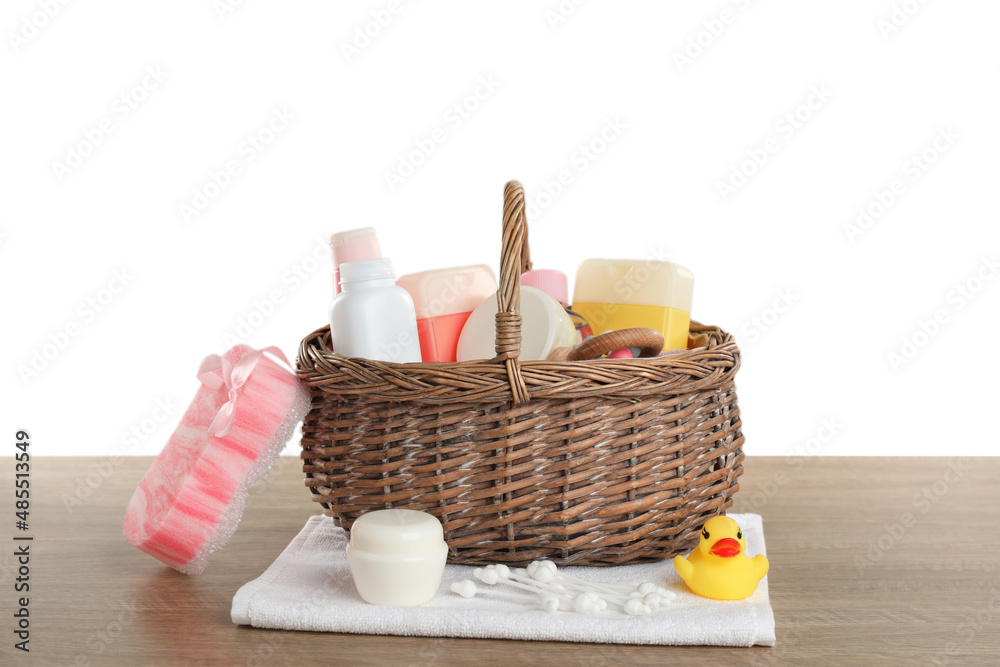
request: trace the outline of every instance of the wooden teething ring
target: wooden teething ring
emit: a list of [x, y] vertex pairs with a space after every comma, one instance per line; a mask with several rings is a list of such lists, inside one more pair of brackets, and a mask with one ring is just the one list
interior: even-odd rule
[[663, 351], [664, 339], [662, 333], [650, 328], [628, 328], [607, 332], [587, 339], [570, 350], [567, 357], [567, 361], [575, 361], [599, 358], [617, 349], [632, 347], [640, 347], [640, 357], [651, 357], [659, 355]]

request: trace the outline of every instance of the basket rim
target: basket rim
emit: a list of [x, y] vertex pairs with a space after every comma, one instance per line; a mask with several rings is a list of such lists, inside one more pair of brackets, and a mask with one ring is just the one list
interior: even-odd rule
[[[296, 366], [297, 375], [306, 385], [331, 395], [374, 401], [415, 401], [431, 403], [505, 403], [515, 400], [505, 366], [492, 359], [452, 362], [396, 363], [339, 355], [329, 347], [329, 324], [312, 332], [301, 341]], [[610, 398], [633, 399], [655, 392], [665, 397], [715, 389], [731, 379], [741, 365], [740, 351], [731, 334], [716, 326], [704, 325], [691, 320], [691, 335], [705, 335], [708, 344], [659, 357], [638, 359], [594, 359], [578, 361], [558, 361], [538, 360], [518, 361], [532, 399], [568, 399], [599, 396]]]

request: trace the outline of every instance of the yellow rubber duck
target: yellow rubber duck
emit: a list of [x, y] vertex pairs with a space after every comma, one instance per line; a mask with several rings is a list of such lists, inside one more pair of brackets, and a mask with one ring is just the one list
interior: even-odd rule
[[690, 590], [700, 596], [720, 600], [737, 600], [746, 598], [753, 594], [762, 578], [767, 574], [769, 566], [767, 558], [760, 553], [752, 559], [745, 554], [746, 543], [739, 525], [735, 520], [726, 516], [718, 516], [710, 519], [703, 525], [700, 542], [687, 558], [680, 556], [674, 558], [675, 568]]

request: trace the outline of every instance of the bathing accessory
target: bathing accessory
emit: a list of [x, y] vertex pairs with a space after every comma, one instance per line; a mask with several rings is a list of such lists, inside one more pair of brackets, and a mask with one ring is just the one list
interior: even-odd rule
[[[576, 611], [581, 613], [594, 614], [602, 612], [608, 608], [609, 603], [621, 607], [625, 613], [635, 616], [648, 615], [676, 598], [675, 593], [652, 582], [644, 582], [635, 587], [593, 583], [561, 573], [552, 561], [534, 561], [525, 569], [510, 570], [508, 566], [501, 564], [490, 565], [485, 568], [475, 568], [473, 575], [487, 585], [503, 583], [516, 589], [536, 593], [539, 597], [542, 608], [548, 611]], [[474, 597], [479, 590], [471, 579], [452, 583], [451, 590], [465, 598]]]
[[523, 360], [521, 353], [520, 275], [531, 267], [526, 242], [524, 190], [518, 182], [509, 182], [505, 189], [497, 316], [493, 325], [491, 358], [448, 364], [399, 364], [339, 356], [329, 350], [329, 329], [322, 328], [305, 337], [298, 351], [299, 375], [311, 389], [312, 407], [303, 424], [303, 469], [311, 496], [347, 530], [366, 511], [396, 507], [423, 510], [442, 519], [451, 562], [525, 564], [543, 557], [561, 564], [602, 565], [658, 561], [689, 550], [696, 544], [701, 523], [729, 507], [742, 471], [742, 428], [734, 381], [741, 354], [731, 336], [720, 329], [692, 323], [692, 333], [706, 333], [707, 346], [641, 361], [561, 362]]
[[597, 336], [590, 337], [572, 348], [557, 348], [549, 357], [549, 361], [577, 361], [600, 358], [619, 350], [625, 349], [628, 354], [628, 358], [632, 358], [632, 353], [627, 349], [632, 346], [637, 346], [640, 357], [656, 357], [663, 348], [663, 335], [658, 331], [646, 328], [632, 328], [616, 331], [609, 331]]
[[447, 545], [443, 539], [443, 530], [439, 520], [427, 513], [404, 509], [391, 509], [371, 512], [361, 516], [354, 524], [347, 550], [347, 556], [354, 582], [358, 592], [365, 601], [375, 605], [414, 606], [426, 603], [433, 598], [440, 584], [447, 558]]
[[484, 264], [428, 271], [405, 275], [398, 279], [397, 284], [407, 290], [413, 300], [415, 306], [422, 362], [454, 362], [460, 333], [473, 310], [486, 298], [495, 298], [497, 287], [495, 276], [490, 268]]
[[687, 348], [693, 287], [692, 273], [687, 269], [671, 262], [648, 260], [589, 259], [582, 263], [577, 273], [572, 309], [587, 320], [594, 330], [617, 330], [635, 327], [648, 327], [662, 331], [667, 349]]
[[523, 273], [520, 279], [522, 287], [530, 286], [540, 290], [557, 300], [564, 309], [568, 308], [569, 301], [568, 290], [568, 281], [566, 275], [560, 271], [548, 269], [533, 269]]
[[404, 288], [397, 286], [391, 260], [387, 258], [342, 263], [340, 268], [342, 292], [334, 298], [330, 306], [331, 342], [333, 351], [344, 356], [402, 363], [421, 361], [420, 343], [413, 300]]
[[708, 520], [701, 529], [699, 545], [687, 558], [676, 556], [674, 560], [675, 568], [690, 590], [698, 595], [717, 600], [738, 600], [746, 598], [754, 593], [760, 581], [768, 573], [769, 563], [765, 555], [759, 554], [752, 559], [746, 555], [746, 541], [739, 525], [733, 518], [720, 516]]
[[545, 269], [534, 269], [523, 273], [520, 278], [522, 287], [530, 286], [539, 289], [558, 301], [570, 317], [576, 327], [578, 336], [577, 343], [581, 342], [587, 337], [593, 335], [593, 332], [585, 319], [569, 307], [568, 284], [566, 275], [560, 271]]
[[214, 354], [204, 359], [197, 374], [202, 386], [170, 439], [143, 478], [127, 506], [123, 532], [130, 543], [172, 567], [188, 574], [200, 574], [205, 568], [209, 554], [223, 546], [234, 533], [243, 511], [248, 488], [265, 477], [308, 407], [308, 394], [295, 375], [265, 355], [270, 354], [288, 365], [287, 359], [276, 346], [258, 350], [239, 344], [220, 357]]
[[[537, 594], [503, 585], [486, 585], [473, 576], [473, 566], [447, 565], [439, 592], [432, 602], [418, 607], [387, 608], [368, 604], [357, 594], [347, 562], [347, 535], [329, 516], [313, 515], [298, 534], [260, 576], [242, 586], [232, 599], [231, 619], [237, 624], [272, 629], [409, 636], [458, 637], [636, 644], [698, 644], [740, 646], [774, 643], [774, 617], [768, 599], [768, 583], [765, 577], [754, 596], [742, 601], [720, 602], [689, 593], [669, 560], [618, 567], [558, 567], [561, 572], [604, 584], [634, 587], [638, 582], [652, 582], [678, 594], [675, 601], [648, 616], [627, 616], [611, 605], [606, 612], [595, 615], [576, 613], [543, 613]], [[759, 515], [735, 515], [744, 530], [749, 553], [765, 553], [764, 534]], [[449, 591], [452, 584], [467, 579], [479, 588], [472, 600]]]
[[332, 234], [329, 241], [332, 255], [334, 271], [334, 297], [341, 292], [341, 284], [340, 265], [347, 262], [381, 258], [381, 252], [375, 228], [367, 227]]
[[[555, 349], [574, 345], [577, 341], [576, 329], [570, 317], [556, 300], [538, 289], [522, 286], [520, 290], [521, 338], [519, 359], [523, 361], [542, 360], [547, 358]], [[495, 351], [494, 334], [498, 309], [496, 296], [492, 296], [485, 300], [473, 311], [463, 329], [458, 341], [457, 360], [461, 362], [492, 357]]]

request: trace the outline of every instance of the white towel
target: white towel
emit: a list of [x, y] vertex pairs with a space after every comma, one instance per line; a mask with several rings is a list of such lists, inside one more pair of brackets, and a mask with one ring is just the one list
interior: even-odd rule
[[[647, 616], [629, 616], [613, 605], [600, 614], [590, 615], [567, 611], [548, 612], [538, 608], [536, 596], [499, 584], [491, 586], [475, 581], [481, 592], [469, 600], [450, 592], [450, 583], [472, 577], [472, 566], [448, 565], [436, 598], [421, 607], [376, 606], [365, 603], [355, 591], [346, 557], [347, 535], [327, 517], [313, 515], [296, 538], [260, 577], [244, 585], [235, 595], [231, 614], [234, 623], [264, 628], [388, 635], [484, 638], [634, 644], [744, 646], [775, 644], [774, 619], [768, 598], [767, 576], [751, 597], [740, 601], [714, 601], [690, 593], [675, 571], [672, 561], [612, 567], [565, 567], [565, 573], [592, 581], [634, 586], [649, 580], [676, 592], [677, 599]], [[765, 553], [761, 516], [754, 514], [732, 514], [747, 538], [747, 554]]]

